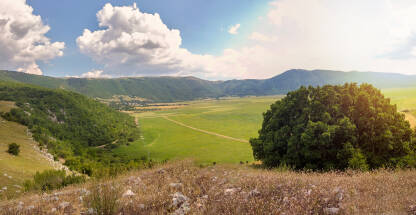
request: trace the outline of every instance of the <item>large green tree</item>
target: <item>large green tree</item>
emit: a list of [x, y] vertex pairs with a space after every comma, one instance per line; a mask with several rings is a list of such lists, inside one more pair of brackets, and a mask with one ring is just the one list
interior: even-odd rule
[[396, 106], [391, 104], [389, 99], [384, 97], [379, 90], [367, 84], [346, 84], [334, 86], [328, 85], [321, 87], [302, 87], [295, 91], [288, 93], [286, 97], [271, 105], [271, 109], [264, 113], [264, 120], [258, 137], [250, 140], [255, 158], [262, 161], [267, 167], [275, 167], [281, 165], [288, 165], [298, 169], [308, 169], [321, 170], [355, 168], [353, 169], [371, 169], [380, 167], [415, 166], [415, 142], [411, 142], [413, 133], [408, 122], [404, 119], [404, 115], [398, 112]]

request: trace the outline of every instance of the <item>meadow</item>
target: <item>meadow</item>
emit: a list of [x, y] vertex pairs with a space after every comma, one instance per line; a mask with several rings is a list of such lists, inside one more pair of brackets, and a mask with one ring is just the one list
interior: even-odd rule
[[[40, 171], [53, 168], [49, 162], [38, 152], [33, 148], [37, 143], [28, 136], [26, 127], [14, 122], [7, 121], [0, 117], [0, 186], [1, 184], [0, 198], [5, 192], [8, 195], [18, 194], [15, 191], [20, 192], [20, 187], [24, 180], [32, 178], [36, 171]], [[20, 152], [18, 156], [14, 156], [7, 153], [8, 145], [13, 142], [20, 145]], [[8, 102], [0, 101], [0, 111], [9, 111], [13, 106], [13, 102]]]
[[[269, 96], [265, 97], [228, 98], [217, 100], [203, 100], [187, 102], [182, 102], [178, 109], [147, 111], [137, 113], [131, 112], [131, 114], [137, 118], [142, 134], [142, 139], [129, 145], [118, 148], [117, 152], [132, 158], [143, 157], [158, 161], [175, 159], [192, 158], [198, 163], [228, 163], [253, 162], [252, 150], [248, 140], [252, 137], [256, 137], [262, 122], [262, 113], [269, 109], [271, 104], [283, 96]], [[391, 98], [391, 102], [397, 105], [399, 111], [406, 111], [406, 117], [411, 123], [412, 127], [416, 126], [416, 88], [400, 88], [396, 89], [388, 89], [382, 90], [386, 97]]]
[[131, 113], [138, 119], [138, 123], [142, 132], [142, 139], [128, 146], [120, 147], [116, 152], [132, 157], [141, 156], [145, 156], [153, 160], [158, 160], [191, 158], [200, 163], [231, 163], [252, 162], [253, 158], [250, 144], [248, 142], [249, 138], [256, 136], [262, 121], [262, 113], [268, 109], [272, 103], [282, 96], [271, 96], [269, 97], [259, 97], [231, 98], [216, 100], [205, 100], [188, 102], [177, 109], [172, 109], [156, 111], [150, 111], [138, 113]]
[[413, 128], [416, 127], [416, 88], [396, 88], [394, 89], [388, 89], [382, 90], [383, 93], [386, 97], [391, 98], [391, 103], [396, 104], [399, 111], [405, 111], [406, 118], [410, 123]]

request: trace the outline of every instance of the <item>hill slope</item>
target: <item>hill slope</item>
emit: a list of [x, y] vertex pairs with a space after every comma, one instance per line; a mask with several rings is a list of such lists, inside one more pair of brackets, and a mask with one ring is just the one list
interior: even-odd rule
[[118, 112], [99, 102], [80, 94], [64, 90], [54, 90], [22, 84], [0, 82], [0, 100], [7, 101], [12, 101], [16, 103], [17, 108], [13, 108], [8, 112], [3, 113], [2, 117], [10, 121], [18, 122], [28, 127], [33, 134], [33, 138], [42, 146], [47, 148], [56, 158], [65, 160], [65, 164], [71, 168], [85, 173], [90, 175], [100, 167], [108, 167], [122, 162], [121, 158], [112, 155], [112, 149], [118, 146], [137, 140], [139, 136], [139, 131], [133, 118], [126, 114]]
[[314, 86], [328, 84], [342, 84], [346, 82], [369, 83], [378, 88], [383, 88], [406, 87], [415, 86], [416, 82], [416, 76], [412, 76], [397, 74], [366, 72], [345, 72], [325, 70], [310, 70], [293, 69], [285, 72], [269, 79], [258, 80], [256, 79], [238, 80], [220, 81], [209, 81], [200, 79], [193, 77], [151, 77], [129, 78], [99, 79], [71, 78], [57, 78], [7, 71], [0, 71], [0, 80], [32, 84], [49, 88], [62, 88], [77, 92], [92, 97], [109, 98], [115, 95], [127, 95], [133, 97], [139, 97], [158, 102], [166, 102], [190, 100], [205, 98], [211, 98], [227, 96], [237, 96], [285, 94], [288, 92], [296, 89], [303, 85], [307, 86], [310, 85]]
[[[48, 160], [37, 148], [37, 143], [30, 137], [30, 133], [27, 132], [27, 127], [14, 122], [7, 121], [0, 117], [0, 183], [2, 191], [0, 191], [0, 200], [5, 195], [15, 195], [22, 191], [21, 185], [24, 180], [32, 178], [36, 171], [41, 171], [54, 168], [54, 163]], [[7, 153], [8, 145], [11, 143], [17, 143], [20, 147], [20, 152], [18, 156], [14, 156]], [[12, 102], [0, 101], [0, 111], [8, 111], [15, 106]], [[7, 187], [7, 190], [3, 190], [4, 187]]]

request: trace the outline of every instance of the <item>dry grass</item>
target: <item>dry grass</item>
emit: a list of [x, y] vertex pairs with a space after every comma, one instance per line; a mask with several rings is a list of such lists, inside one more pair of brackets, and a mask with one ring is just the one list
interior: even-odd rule
[[[354, 172], [332, 173], [299, 173], [288, 171], [270, 171], [254, 169], [244, 165], [226, 166], [220, 165], [201, 168], [188, 161], [183, 161], [160, 166], [154, 169], [133, 172], [113, 180], [104, 181], [100, 183], [120, 188], [123, 194], [128, 190], [132, 191], [135, 195], [120, 197], [117, 203], [118, 211], [114, 214], [164, 214], [185, 211], [189, 214], [327, 214], [332, 211], [327, 208], [338, 208], [338, 214], [416, 214], [416, 170], [386, 171], [386, 170], [364, 173]], [[4, 214], [75, 214], [86, 213], [91, 206], [90, 196], [97, 196], [96, 182], [68, 188], [51, 194], [32, 194], [13, 201], [9, 201], [0, 203], [0, 211]], [[172, 197], [178, 191], [188, 198], [174, 204]]]

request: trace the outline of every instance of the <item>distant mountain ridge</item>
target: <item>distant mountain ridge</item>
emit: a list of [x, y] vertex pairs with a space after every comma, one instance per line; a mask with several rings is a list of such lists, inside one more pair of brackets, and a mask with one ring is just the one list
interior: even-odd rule
[[268, 79], [252, 79], [220, 81], [210, 81], [192, 77], [133, 77], [106, 79], [66, 78], [58, 78], [8, 71], [0, 71], [0, 80], [24, 83], [50, 88], [61, 88], [80, 93], [92, 97], [109, 98], [115, 95], [125, 95], [144, 98], [157, 102], [168, 102], [190, 100], [205, 98], [214, 98], [226, 96], [257, 96], [279, 94], [285, 94], [302, 86], [315, 86], [329, 84], [342, 84], [346, 82], [369, 83], [379, 88], [395, 88], [416, 86], [416, 75], [408, 75], [388, 73], [364, 72], [346, 72], [326, 70], [313, 70], [293, 69]]

